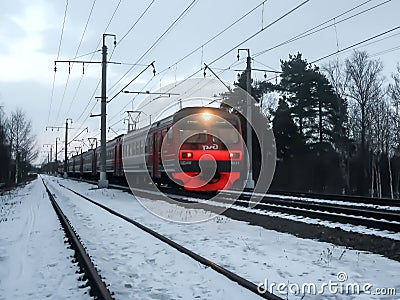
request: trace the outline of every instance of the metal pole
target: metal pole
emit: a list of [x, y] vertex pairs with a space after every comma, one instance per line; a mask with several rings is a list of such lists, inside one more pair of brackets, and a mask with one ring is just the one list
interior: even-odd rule
[[50, 167], [49, 165], [50, 173], [51, 175], [52, 173], [52, 145], [50, 145], [50, 152], [49, 161]]
[[247, 49], [248, 53], [247, 62], [246, 73], [247, 77], [246, 81], [247, 97], [247, 113], [246, 117], [248, 121], [247, 122], [247, 146], [249, 154], [249, 171], [246, 186], [246, 188], [253, 189], [254, 189], [254, 184], [252, 168], [253, 163], [252, 162], [252, 125], [251, 127], [252, 119], [252, 108], [251, 85], [251, 64], [250, 49]]
[[64, 173], [63, 177], [66, 178], [68, 177], [67, 170], [67, 163], [68, 155], [67, 157], [68, 148], [67, 150], [68, 144], [68, 119], [66, 119], [65, 138], [65, 144], [64, 148], [65, 152], [64, 161]]
[[[55, 147], [55, 161], [56, 165], [58, 160], [57, 157], [58, 151], [57, 153], [58, 149], [58, 139], [60, 138], [56, 138]], [[58, 169], [58, 166], [57, 167]]]
[[105, 40], [106, 34], [103, 34], [102, 58], [102, 74], [101, 97], [101, 142], [100, 165], [100, 179], [98, 182], [98, 188], [108, 188], [108, 183], [106, 171], [106, 99], [106, 86], [107, 64], [107, 47], [105, 44]]

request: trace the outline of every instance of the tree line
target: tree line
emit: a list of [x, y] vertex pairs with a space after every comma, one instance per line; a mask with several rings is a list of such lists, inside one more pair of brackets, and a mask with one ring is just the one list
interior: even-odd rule
[[11, 185], [16, 184], [25, 179], [32, 168], [33, 161], [37, 158], [38, 154], [36, 146], [35, 137], [32, 133], [32, 128], [31, 121], [27, 120], [25, 113], [21, 109], [17, 109], [7, 117], [2, 107], [0, 107], [0, 183], [3, 185]]
[[[363, 195], [368, 196], [399, 198], [400, 172], [400, 63], [388, 82], [383, 75], [383, 63], [378, 59], [373, 59], [364, 51], [356, 51], [342, 62], [338, 59], [320, 67], [307, 62], [301, 53], [290, 55], [288, 60], [281, 60], [281, 70], [274, 83], [267, 80], [252, 82], [252, 94], [261, 109], [255, 109], [270, 118], [276, 142], [277, 164], [271, 190]], [[239, 75], [237, 86], [246, 89], [246, 72]], [[245, 104], [231, 95], [229, 104], [243, 109]], [[253, 162], [255, 175], [258, 173], [256, 160]], [[253, 153], [258, 151], [257, 145], [253, 145]]]

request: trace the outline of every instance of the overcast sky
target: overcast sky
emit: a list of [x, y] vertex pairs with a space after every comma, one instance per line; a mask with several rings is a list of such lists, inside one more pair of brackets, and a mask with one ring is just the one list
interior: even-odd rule
[[[229, 82], [236, 80], [237, 69], [244, 69], [246, 52], [241, 52], [241, 60], [237, 62], [237, 46], [250, 49], [252, 55], [276, 46], [326, 21], [327, 28], [304, 38], [255, 56], [253, 63], [254, 68], [280, 70], [280, 59], [288, 59], [289, 54], [301, 53], [310, 62], [399, 26], [400, 0], [356, 0], [313, 0], [309, 1], [271, 26], [270, 24], [305, 1], [299, 0], [240, 1], [224, 0], [173, 1], [93, 0], [68, 0], [68, 6], [66, 0], [5, 0], [0, 4], [0, 104], [7, 114], [19, 107], [23, 109], [32, 122], [40, 150], [47, 150], [41, 145], [55, 142], [56, 137], [64, 138], [64, 130], [57, 131], [45, 130], [47, 126], [64, 126], [66, 118], [73, 118], [73, 129], [70, 133], [71, 139], [85, 127], [89, 127], [89, 133], [81, 136], [86, 139], [99, 136], [100, 118], [87, 118], [92, 113], [100, 113], [100, 106], [94, 97], [100, 96], [100, 90], [97, 86], [101, 77], [101, 66], [97, 64], [85, 65], [85, 75], [82, 74], [82, 64], [73, 64], [69, 73], [68, 64], [58, 64], [54, 74], [54, 60], [74, 60], [101, 61], [101, 39], [104, 32], [116, 35], [117, 45], [114, 50], [112, 37], [106, 39], [110, 61], [122, 63], [108, 65], [108, 97], [111, 97], [154, 60], [157, 74], [154, 78], [151, 67], [127, 88], [132, 91], [148, 90], [154, 91], [163, 86], [185, 78], [199, 71], [194, 77], [203, 77], [202, 63], [208, 63], [221, 78]], [[384, 65], [384, 72], [389, 83], [391, 74], [400, 60], [400, 29], [396, 29], [357, 49], [365, 50], [375, 59], [380, 59]], [[108, 137], [123, 132], [124, 110], [133, 108], [142, 98], [130, 94], [121, 94], [108, 105], [108, 126], [113, 125]], [[253, 12], [210, 42], [205, 42], [253, 9]], [[352, 52], [344, 52], [318, 62], [318, 66], [336, 58], [345, 59]], [[183, 15], [153, 48], [148, 51], [153, 44], [184, 11]], [[256, 79], [264, 79], [264, 72], [253, 71], [252, 77]], [[383, 4], [348, 20], [342, 20], [379, 4]], [[197, 48], [196, 52], [177, 64], [175, 63]], [[340, 15], [356, 6], [360, 7], [344, 15]], [[220, 71], [230, 66], [232, 70]], [[253, 38], [241, 43], [255, 34]], [[262, 28], [266, 29], [257, 34]]]

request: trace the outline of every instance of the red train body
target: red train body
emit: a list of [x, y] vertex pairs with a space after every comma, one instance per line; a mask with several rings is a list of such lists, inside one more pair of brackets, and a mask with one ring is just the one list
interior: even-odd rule
[[[174, 183], [188, 190], [205, 191], [212, 191], [228, 189], [240, 178], [243, 165], [243, 143], [241, 137], [240, 121], [237, 116], [216, 108], [191, 107], [182, 109], [171, 116], [155, 123], [148, 127], [133, 131], [115, 138], [107, 143], [106, 169], [109, 179], [116, 180], [124, 180], [126, 176], [142, 183], [148, 175], [155, 183]], [[100, 147], [75, 156], [68, 160], [68, 176], [77, 176], [91, 178], [98, 178], [100, 155]], [[209, 167], [213, 170], [211, 175], [207, 176], [203, 174]]]

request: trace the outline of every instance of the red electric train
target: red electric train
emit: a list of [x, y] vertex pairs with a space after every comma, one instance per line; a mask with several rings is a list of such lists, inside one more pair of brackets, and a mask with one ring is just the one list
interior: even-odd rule
[[[151, 178], [153, 182], [177, 185], [187, 190], [202, 191], [214, 191], [232, 188], [233, 184], [239, 180], [243, 167], [243, 143], [239, 118], [235, 115], [217, 108], [191, 107], [182, 109], [171, 116], [156, 122], [149, 126], [118, 136], [106, 144], [106, 169], [109, 180], [122, 181], [127, 177], [130, 184], [133, 180], [137, 183], [144, 182], [146, 178]], [[98, 179], [100, 170], [100, 147], [69, 158], [68, 163], [68, 176]], [[61, 163], [58, 171], [63, 172]]]

